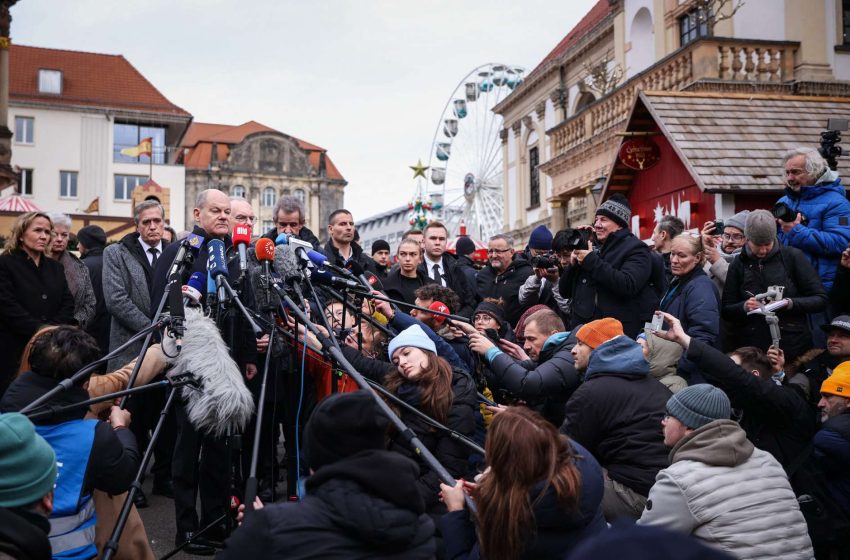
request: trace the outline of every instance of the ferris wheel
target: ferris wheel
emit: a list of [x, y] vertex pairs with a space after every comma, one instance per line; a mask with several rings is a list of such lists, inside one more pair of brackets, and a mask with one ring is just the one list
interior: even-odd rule
[[470, 234], [484, 240], [503, 231], [502, 211], [503, 207], [503, 162], [500, 135], [503, 119], [491, 110], [522, 82], [524, 70], [518, 66], [496, 63], [489, 63], [477, 67], [461, 80], [450, 96], [440, 116], [432, 141], [429, 160], [430, 176], [427, 195], [434, 200], [437, 215], [447, 226], [450, 235], [457, 235], [461, 224], [465, 224]]

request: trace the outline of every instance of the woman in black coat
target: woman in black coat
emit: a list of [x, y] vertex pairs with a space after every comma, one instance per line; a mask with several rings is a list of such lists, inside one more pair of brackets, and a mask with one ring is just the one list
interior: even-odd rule
[[605, 530], [607, 526], [602, 514], [603, 478], [602, 468], [587, 450], [558, 432], [556, 428], [538, 414], [524, 407], [511, 407], [495, 416], [487, 438], [485, 459], [491, 468], [481, 476], [478, 485], [466, 484], [478, 507], [478, 540], [473, 523], [464, 509], [464, 482], [459, 482], [454, 488], [441, 484], [442, 495], [449, 511], [440, 521], [448, 559], [485, 557], [489, 560], [564, 558], [581, 541]]
[[[475, 385], [467, 372], [454, 368], [443, 358], [437, 355], [437, 346], [418, 324], [405, 329], [389, 342], [389, 355], [393, 363], [366, 358], [353, 347], [343, 347], [343, 353], [355, 368], [366, 377], [381, 383], [398, 397], [449, 428], [471, 438], [476, 430], [474, 414], [477, 406]], [[436, 430], [417, 416], [402, 409], [398, 411], [403, 422], [414, 431], [422, 442], [454, 478], [469, 476], [469, 449], [446, 433]], [[439, 483], [439, 476], [425, 464], [420, 464], [421, 473], [416, 483], [429, 513], [443, 513], [445, 509], [438, 499], [436, 489]], [[411, 457], [415, 455], [407, 442], [394, 432], [389, 448]], [[451, 347], [441, 345], [440, 354]]]
[[45, 252], [51, 240], [52, 224], [47, 215], [39, 212], [31, 212], [20, 215], [12, 228], [7, 252], [0, 256], [0, 349], [0, 396], [4, 392], [17, 373], [21, 355], [27, 342], [40, 327], [47, 324], [74, 324], [74, 300], [68, 288], [62, 264], [46, 257]]

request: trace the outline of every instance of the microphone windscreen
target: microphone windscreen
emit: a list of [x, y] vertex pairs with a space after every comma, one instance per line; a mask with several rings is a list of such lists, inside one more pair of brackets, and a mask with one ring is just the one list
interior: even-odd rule
[[241, 245], [239, 244], [249, 245], [251, 240], [251, 229], [249, 225], [245, 224], [236, 224], [234, 228], [232, 239], [234, 245]]
[[260, 238], [255, 245], [255, 254], [258, 261], [273, 261], [275, 254], [275, 246], [272, 240], [265, 238]]
[[213, 278], [211, 273], [207, 273], [207, 294], [215, 294], [217, 289], [215, 281]]
[[[450, 312], [448, 307], [443, 302], [439, 301], [433, 301], [428, 307], [432, 310], [436, 311], [440, 313], [449, 314]], [[439, 324], [441, 324], [445, 321], [446, 317], [439, 315], [433, 315], [434, 320]]]
[[214, 322], [197, 309], [189, 308], [186, 312], [186, 323], [182, 350], [178, 355], [173, 339], [167, 336], [163, 340], [163, 353], [171, 367], [170, 376], [192, 372], [200, 381], [200, 391], [188, 385], [180, 388], [189, 420], [197, 430], [218, 436], [243, 431], [254, 411], [254, 401], [242, 378], [239, 368], [233, 359]]
[[183, 297], [188, 298], [192, 301], [192, 303], [197, 305], [200, 303], [201, 293], [198, 289], [189, 284], [182, 286], [181, 291]]
[[274, 268], [284, 281], [289, 281], [300, 278], [300, 269], [298, 261], [293, 249], [290, 245], [278, 245], [275, 251], [274, 258]]
[[214, 279], [223, 274], [225, 277], [228, 273], [226, 263], [224, 243], [218, 239], [214, 239], [208, 242], [208, 255], [207, 270]]
[[285, 233], [280, 233], [276, 238], [274, 243], [276, 244], [274, 245], [283, 245], [288, 244], [288, 237]]
[[190, 277], [187, 283], [188, 286], [200, 292], [204, 289], [204, 285], [205, 281], [204, 274], [196, 271]]

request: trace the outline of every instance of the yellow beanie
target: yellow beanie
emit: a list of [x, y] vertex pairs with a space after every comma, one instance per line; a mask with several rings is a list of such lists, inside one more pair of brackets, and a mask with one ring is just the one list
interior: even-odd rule
[[821, 385], [820, 392], [850, 398], [850, 361], [845, 361], [840, 364], [834, 369], [832, 373]]

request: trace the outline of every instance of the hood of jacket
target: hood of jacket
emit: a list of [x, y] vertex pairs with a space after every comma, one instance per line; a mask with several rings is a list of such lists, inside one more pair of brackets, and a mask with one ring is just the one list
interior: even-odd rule
[[545, 342], [540, 352], [538, 362], [542, 363], [548, 360], [557, 352], [563, 349], [571, 350], [575, 343], [575, 337], [571, 337], [571, 332], [559, 332], [550, 336]]
[[326, 504], [328, 513], [337, 527], [359, 540], [364, 541], [377, 549], [392, 550], [406, 547], [416, 538], [420, 515], [425, 512], [425, 504], [417, 488], [416, 482], [419, 475], [419, 468], [412, 460], [394, 452], [370, 449], [322, 467], [305, 482], [308, 494], [316, 496]]
[[746, 433], [737, 422], [726, 419], [713, 421], [683, 437], [670, 451], [670, 464], [684, 460], [691, 460], [714, 466], [735, 467], [745, 462], [753, 454], [754, 446], [747, 438]]
[[647, 343], [649, 348], [648, 355], [650, 374], [657, 379], [672, 375], [676, 375], [678, 361], [683, 352], [682, 347], [677, 343], [663, 339], [652, 334], [649, 329], [645, 329]]
[[620, 335], [602, 344], [591, 352], [585, 376], [585, 380], [597, 374], [617, 374], [625, 376], [643, 377], [649, 374], [649, 365], [643, 355], [642, 347], [635, 341], [623, 335]]

